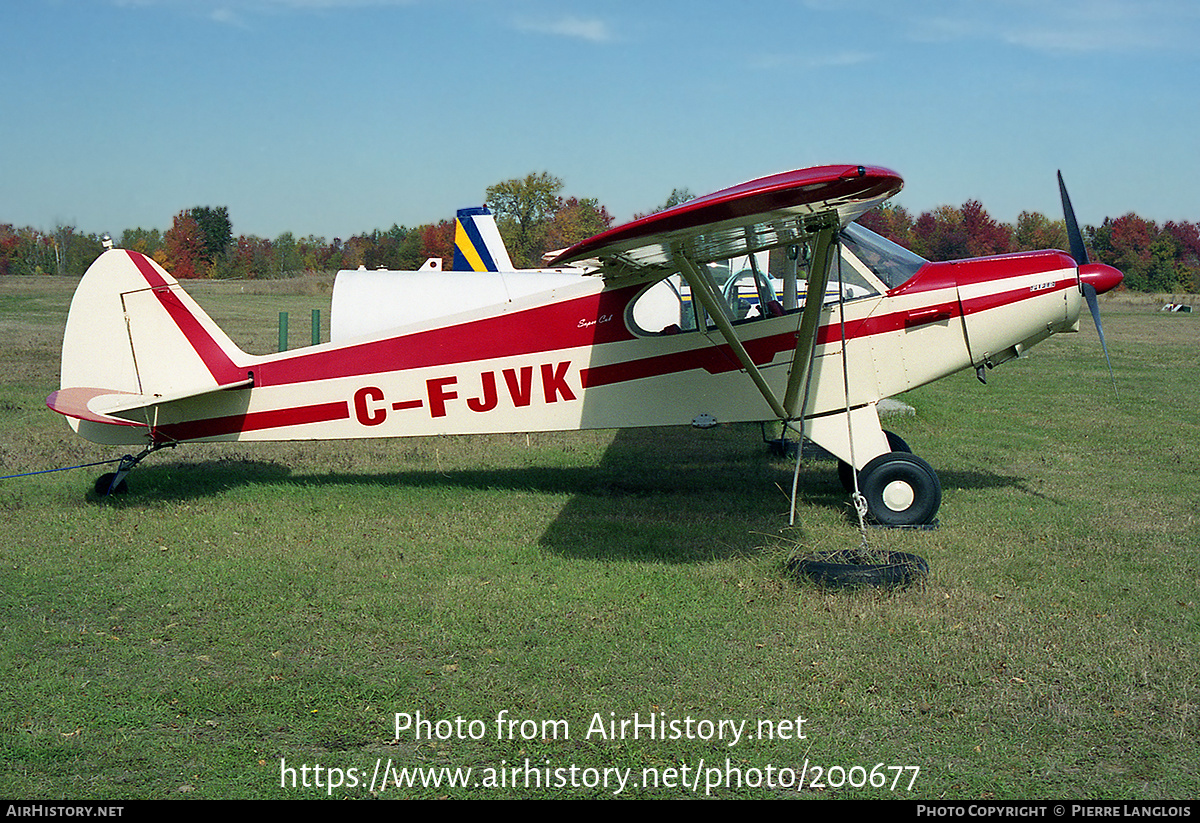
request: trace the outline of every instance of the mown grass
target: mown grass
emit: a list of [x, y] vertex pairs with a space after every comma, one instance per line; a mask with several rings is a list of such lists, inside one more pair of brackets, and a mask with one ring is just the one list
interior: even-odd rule
[[[856, 545], [859, 537], [830, 463], [804, 468], [797, 527], [786, 526], [791, 464], [767, 456], [756, 426], [355, 442], [188, 446], [153, 456], [134, 472], [127, 497], [102, 503], [88, 492], [97, 468], [0, 481], [0, 796], [34, 798], [368, 797], [365, 787], [281, 787], [281, 763], [372, 771], [377, 760], [405, 766], [588, 768], [719, 768], [917, 766], [896, 787], [778, 789], [721, 779], [713, 797], [1188, 798], [1200, 794], [1196, 755], [1200, 718], [1196, 475], [1200, 459], [1194, 374], [1200, 338], [1196, 318], [1106, 301], [1104, 317], [1121, 396], [1115, 400], [1094, 332], [1053, 338], [979, 384], [968, 373], [908, 394], [918, 414], [889, 424], [938, 470], [945, 490], [939, 530], [869, 533], [872, 545], [921, 553], [933, 569], [926, 586], [902, 592], [831, 593], [787, 577], [785, 562], [799, 552]], [[9, 474], [120, 456], [77, 439], [42, 402], [57, 382], [58, 343], [72, 284], [49, 278], [1, 279], [0, 469]], [[805, 719], [802, 740], [606, 739], [585, 733], [597, 712], [602, 719], [747, 720]], [[270, 351], [278, 310], [326, 309], [319, 296], [243, 293], [240, 285], [206, 284], [197, 296], [247, 350]], [[389, 788], [381, 797], [612, 797], [613, 788]], [[484, 721], [487, 739], [419, 740], [395, 729], [396, 712], [436, 720]], [[569, 722], [569, 734], [495, 735], [495, 719], [504, 711], [511, 719]], [[697, 789], [628, 787], [624, 796], [703, 796], [706, 773]]]

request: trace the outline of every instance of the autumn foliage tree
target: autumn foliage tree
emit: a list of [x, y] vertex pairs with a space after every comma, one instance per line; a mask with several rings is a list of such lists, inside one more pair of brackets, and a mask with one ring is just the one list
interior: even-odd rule
[[1176, 250], [1175, 261], [1180, 288], [1193, 293], [1200, 291], [1200, 223], [1188, 221], [1177, 222], [1169, 221], [1164, 225], [1163, 232], [1171, 237]]
[[[283, 276], [358, 267], [415, 270], [430, 256], [450, 262], [453, 252], [453, 221], [364, 232], [345, 240], [283, 233], [274, 240], [247, 235], [234, 238], [227, 207], [194, 207], [177, 213], [169, 230], [125, 229], [117, 245], [149, 255], [179, 278], [205, 277], [254, 278]], [[859, 218], [861, 224], [931, 260], [947, 260], [1036, 249], [1069, 247], [1063, 220], [1023, 211], [1012, 225], [993, 219], [978, 201], [970, 200], [960, 206], [944, 205], [915, 216], [902, 207], [889, 202]], [[544, 171], [493, 185], [485, 192], [515, 266], [539, 267], [546, 252], [561, 249], [610, 228], [613, 216], [595, 198], [561, 197], [562, 181]], [[1161, 225], [1129, 213], [1083, 229], [1091, 259], [1117, 267], [1125, 273], [1124, 290], [1157, 292], [1200, 291], [1200, 223], [1173, 220]], [[101, 251], [101, 239], [62, 225], [49, 232], [0, 224], [0, 276], [36, 274], [80, 275]], [[655, 212], [692, 199], [690, 190], [678, 187]]]
[[420, 232], [421, 240], [421, 250], [423, 257], [422, 263], [429, 258], [440, 258], [443, 262], [443, 266], [448, 269], [453, 261], [454, 249], [454, 220], [446, 219], [437, 224], [424, 226]]
[[1002, 254], [1010, 251], [1012, 229], [994, 220], [977, 200], [969, 200], [960, 208], [962, 230], [966, 235], [968, 256], [975, 257]]
[[886, 204], [870, 211], [859, 218], [858, 222], [868, 229], [897, 243], [907, 248], [912, 248], [913, 242], [914, 219], [904, 207], [890, 204]]
[[612, 226], [613, 216], [594, 198], [579, 199], [574, 196], [561, 201], [557, 210], [547, 223], [544, 234], [545, 253], [564, 249], [604, 231]]
[[205, 251], [204, 241], [198, 222], [186, 211], [182, 211], [175, 216], [171, 229], [163, 235], [162, 258], [161, 262], [176, 278], [184, 279], [207, 276], [208, 268], [204, 255]]

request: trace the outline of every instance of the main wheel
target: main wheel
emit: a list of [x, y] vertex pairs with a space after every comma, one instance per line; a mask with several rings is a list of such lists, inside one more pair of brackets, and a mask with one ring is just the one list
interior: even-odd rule
[[[850, 466], [847, 462], [839, 460], [838, 468], [839, 480], [847, 492], [854, 492], [854, 481]], [[891, 452], [901, 452], [910, 453], [913, 451], [904, 440], [893, 432], [885, 430], [884, 434], [887, 440]]]
[[940, 506], [942, 491], [936, 473], [926, 461], [908, 452], [892, 452], [875, 458], [866, 465], [860, 474], [860, 489], [867, 502], [868, 515], [879, 524], [889, 526], [919, 526], [933, 523]]

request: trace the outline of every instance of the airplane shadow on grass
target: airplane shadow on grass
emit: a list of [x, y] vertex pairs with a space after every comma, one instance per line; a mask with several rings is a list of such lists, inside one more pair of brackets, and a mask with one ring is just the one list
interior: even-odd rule
[[[789, 497], [794, 461], [771, 455], [753, 426], [700, 431], [682, 428], [627, 429], [618, 432], [598, 465], [575, 467], [526, 466], [430, 471], [294, 473], [283, 463], [237, 457], [160, 465], [144, 464], [130, 475], [131, 493], [116, 499], [120, 505], [154, 502], [177, 502], [216, 496], [239, 486], [260, 485], [296, 486], [308, 491], [353, 485], [537, 493], [571, 496], [537, 541], [539, 546], [565, 557], [656, 562], [700, 562], [757, 552], [788, 530]], [[848, 522], [858, 523], [839, 481], [835, 462], [806, 459], [800, 475], [797, 528], [789, 531], [792, 540], [803, 537], [804, 508], [838, 508]], [[1026, 487], [1023, 479], [980, 471], [948, 471], [941, 474], [944, 487], [976, 489], [1008, 487], [1039, 497], [1045, 496]]]

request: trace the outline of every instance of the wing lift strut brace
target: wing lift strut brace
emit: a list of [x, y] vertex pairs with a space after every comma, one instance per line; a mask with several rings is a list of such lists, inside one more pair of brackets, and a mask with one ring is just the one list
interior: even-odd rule
[[682, 249], [676, 247], [674, 256], [694, 298], [699, 301], [738, 360], [775, 415], [787, 425], [802, 417], [801, 394], [810, 367], [830, 267], [829, 263], [839, 225], [835, 211], [806, 221], [805, 228], [810, 231], [811, 258], [808, 272], [807, 297], [797, 332], [797, 345], [784, 394], [781, 399], [768, 383], [735, 331], [720, 290], [709, 273], [695, 264]]

